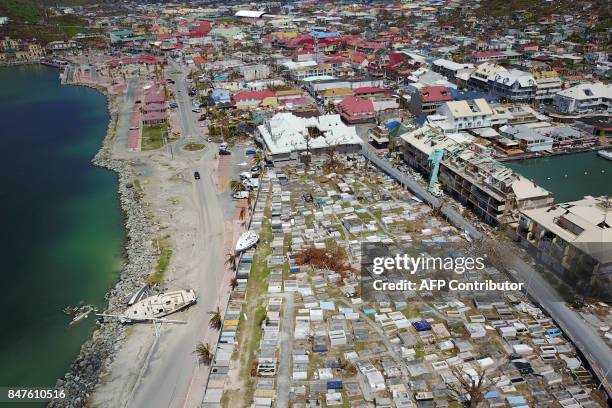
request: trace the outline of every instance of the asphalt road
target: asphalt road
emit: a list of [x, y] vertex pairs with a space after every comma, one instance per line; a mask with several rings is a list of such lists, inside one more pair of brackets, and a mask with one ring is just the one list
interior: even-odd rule
[[119, 114], [115, 138], [115, 142], [113, 145], [114, 154], [122, 154], [127, 152], [127, 147], [130, 124], [131, 117], [134, 106], [136, 91], [138, 80], [137, 78], [129, 78], [126, 93], [118, 110]]
[[293, 330], [294, 310], [295, 305], [293, 293], [283, 293], [284, 304], [282, 326], [280, 344], [280, 358], [277, 381], [277, 393], [276, 406], [279, 408], [285, 408], [289, 406], [289, 398], [292, 373]]
[[[214, 347], [218, 334], [208, 329], [209, 312], [217, 307], [220, 292], [226, 270], [224, 266], [224, 220], [233, 217], [230, 195], [218, 195], [209, 171], [208, 161], [212, 160], [217, 149], [204, 149], [202, 156], [194, 165], [193, 170], [201, 172], [201, 179], [193, 182], [192, 198], [198, 210], [198, 228], [191, 257], [192, 266], [195, 270], [195, 289], [198, 296], [198, 304], [188, 311], [188, 325], [165, 325], [145, 372], [127, 405], [131, 408], [147, 408], [168, 407], [179, 408], [200, 406], [203, 390], [200, 384], [207, 367], [198, 367], [193, 351], [197, 342], [202, 341], [208, 342]], [[173, 74], [177, 87], [177, 100], [183, 135], [180, 141], [174, 144], [174, 155], [182, 154], [181, 145], [191, 136], [195, 134], [195, 116], [191, 111], [191, 102], [188, 96], [182, 74]]]
[[207, 338], [211, 334], [207, 324], [209, 317], [208, 312], [216, 308], [219, 296], [219, 288], [223, 282], [225, 271], [223, 264], [223, 244], [224, 224], [223, 206], [229, 206], [229, 203], [221, 203], [207, 169], [205, 161], [212, 158], [213, 151], [207, 151], [195, 167], [203, 176], [201, 180], [193, 182], [192, 198], [198, 207], [198, 230], [193, 251], [189, 258], [193, 259], [196, 276], [195, 290], [198, 296], [198, 304], [190, 310], [186, 325], [165, 325], [145, 372], [127, 406], [136, 408], [197, 406], [189, 403], [188, 395], [194, 392], [192, 382], [199, 368], [193, 352], [196, 343]]
[[[171, 71], [170, 77], [175, 81], [175, 87], [176, 91], [175, 95], [175, 99], [179, 107], [179, 113], [181, 121], [183, 140], [188, 140], [195, 137], [197, 134], [195, 123], [196, 119], [196, 114], [191, 111], [192, 107], [191, 98], [188, 94], [188, 91], [185, 80], [186, 76], [181, 70], [181, 68], [175, 62], [171, 61], [169, 70]], [[171, 73], [173, 72], [181, 72], [180, 74]]]

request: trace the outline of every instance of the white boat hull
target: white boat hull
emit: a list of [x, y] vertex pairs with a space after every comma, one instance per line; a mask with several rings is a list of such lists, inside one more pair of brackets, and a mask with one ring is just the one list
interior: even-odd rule
[[601, 157], [612, 161], [612, 151], [600, 150], [599, 152], [598, 150], [598, 155]]
[[241, 252], [252, 247], [258, 242], [259, 238], [258, 234], [252, 231], [247, 231], [241, 235], [236, 244], [236, 249], [235, 247], [236, 252]]
[[168, 292], [148, 297], [135, 303], [126, 309], [124, 317], [127, 321], [144, 321], [152, 319], [161, 318], [184, 309], [196, 303], [197, 299], [195, 292], [191, 289]]

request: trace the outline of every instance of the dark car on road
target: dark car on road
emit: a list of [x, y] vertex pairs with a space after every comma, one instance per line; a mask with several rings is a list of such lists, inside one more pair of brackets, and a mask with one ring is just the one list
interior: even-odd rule
[[201, 179], [200, 178], [200, 174], [197, 170], [195, 173], [194, 171], [194, 178], [197, 180]]

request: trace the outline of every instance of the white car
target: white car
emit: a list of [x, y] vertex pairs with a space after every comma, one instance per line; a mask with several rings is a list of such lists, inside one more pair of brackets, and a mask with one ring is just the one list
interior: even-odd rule
[[235, 192], [232, 196], [233, 199], [247, 199], [249, 196], [249, 192], [247, 191], [238, 191], [240, 192]]

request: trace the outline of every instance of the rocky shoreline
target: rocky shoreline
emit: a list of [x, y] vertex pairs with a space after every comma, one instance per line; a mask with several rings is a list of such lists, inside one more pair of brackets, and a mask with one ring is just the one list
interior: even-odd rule
[[[125, 300], [130, 294], [139, 289], [146, 280], [157, 257], [151, 241], [151, 224], [145, 213], [141, 192], [133, 186], [134, 172], [129, 162], [112, 158], [112, 146], [115, 136], [115, 128], [118, 112], [116, 99], [108, 94], [105, 88], [89, 84], [73, 84], [96, 88], [107, 97], [110, 119], [106, 135], [101, 148], [92, 160], [93, 164], [113, 171], [118, 174], [118, 186], [119, 198], [124, 216], [124, 222], [126, 233], [124, 264], [117, 283], [105, 296], [108, 302], [106, 313], [121, 313], [125, 308]], [[74, 408], [83, 407], [100, 378], [101, 373], [109, 367], [126, 334], [125, 327], [116, 320], [97, 324], [92, 335], [82, 346], [79, 354], [63, 377], [57, 380], [55, 388], [64, 391], [65, 398], [50, 401], [47, 406], [54, 408]]]

